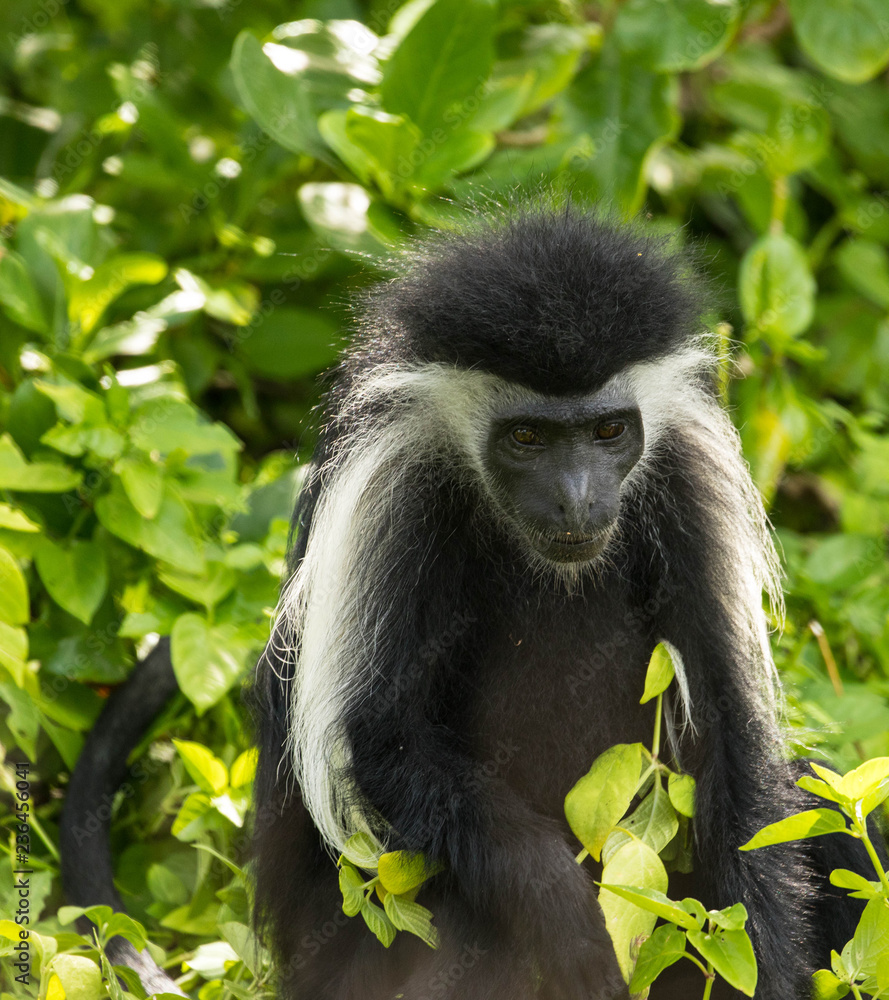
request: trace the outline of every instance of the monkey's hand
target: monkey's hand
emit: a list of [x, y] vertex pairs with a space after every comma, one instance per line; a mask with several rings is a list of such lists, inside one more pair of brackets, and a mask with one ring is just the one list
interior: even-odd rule
[[539, 979], [539, 1000], [621, 1000], [628, 995], [589, 875], [578, 865], [557, 826], [549, 820], [527, 816], [520, 827], [504, 823], [499, 828], [488, 851], [488, 874], [482, 878], [492, 898], [477, 900], [482, 909], [492, 908], [491, 916], [508, 928], [509, 938], [518, 954], [531, 957], [533, 972]]

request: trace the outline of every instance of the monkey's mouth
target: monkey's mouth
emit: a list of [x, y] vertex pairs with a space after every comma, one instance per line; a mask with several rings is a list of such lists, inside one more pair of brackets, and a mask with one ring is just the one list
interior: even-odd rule
[[613, 532], [611, 527], [594, 532], [564, 532], [540, 535], [535, 540], [535, 546], [541, 554], [554, 562], [575, 562], [588, 561], [596, 557], [605, 549]]

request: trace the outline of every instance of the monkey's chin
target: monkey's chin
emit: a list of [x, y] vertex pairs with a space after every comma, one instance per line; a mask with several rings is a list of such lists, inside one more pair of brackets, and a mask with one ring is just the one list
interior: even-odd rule
[[589, 562], [601, 555], [607, 546], [613, 534], [613, 529], [611, 527], [592, 533], [566, 533], [559, 535], [539, 535], [533, 539], [534, 548], [538, 553], [549, 561], [560, 564]]

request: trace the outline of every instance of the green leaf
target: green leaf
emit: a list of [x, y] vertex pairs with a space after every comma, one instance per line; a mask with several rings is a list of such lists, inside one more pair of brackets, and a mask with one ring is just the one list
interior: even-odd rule
[[744, 156], [744, 174], [759, 167], [769, 179], [790, 176], [819, 162], [829, 150], [831, 121], [824, 107], [824, 92], [812, 87], [806, 75], [754, 57], [754, 47], [745, 47], [724, 58], [721, 76], [709, 86], [707, 94], [714, 112], [742, 128], [730, 139], [729, 147]]
[[156, 451], [166, 455], [180, 448], [190, 455], [199, 455], [217, 453], [227, 455], [240, 450], [242, 445], [235, 435], [222, 423], [208, 421], [195, 406], [189, 403], [165, 397], [148, 400], [136, 409], [130, 433], [132, 442], [148, 454]]
[[180, 616], [174, 625], [171, 637], [172, 662], [179, 686], [201, 714], [221, 699], [232, 687], [247, 667], [254, 649], [253, 641], [235, 626], [229, 623], [212, 626], [200, 615], [188, 613]]
[[203, 549], [197, 525], [191, 512], [171, 489], [167, 489], [156, 517], [152, 520], [146, 520], [132, 504], [119, 483], [114, 482], [110, 492], [97, 500], [95, 507], [100, 523], [108, 530], [130, 544], [187, 572], [198, 573], [204, 569]]
[[347, 95], [352, 88], [377, 81], [379, 76], [375, 61], [365, 54], [374, 47], [372, 33], [365, 28], [357, 44], [371, 42], [364, 55], [348, 44], [349, 32], [336, 32], [316, 21], [309, 20], [281, 26], [274, 35], [287, 44], [272, 42], [262, 45], [247, 31], [241, 32], [235, 43], [230, 64], [237, 92], [247, 110], [268, 135], [286, 148], [330, 162], [332, 158], [318, 131], [316, 122], [321, 113], [335, 107], [345, 108], [350, 104]]
[[641, 744], [620, 744], [611, 748], [597, 758], [589, 772], [576, 783], [565, 798], [565, 814], [571, 829], [595, 860], [600, 860], [602, 848], [611, 830], [625, 814], [636, 791], [640, 775]]
[[390, 947], [395, 938], [397, 930], [386, 913], [369, 899], [365, 899], [360, 912], [368, 927], [371, 931], [386, 948]]
[[[12, 734], [16, 745], [22, 748], [30, 759], [35, 760], [37, 751], [36, 744], [37, 736], [41, 729], [41, 716], [33, 699], [26, 691], [10, 683], [0, 683], [0, 700], [8, 705], [9, 711], [5, 718], [5, 722]], [[2, 631], [10, 627], [0, 622], [0, 637], [2, 637]]]
[[428, 868], [423, 854], [401, 851], [384, 853], [378, 860], [378, 875], [383, 886], [390, 893], [401, 894], [409, 892], [419, 887], [434, 873], [432, 869]]
[[105, 422], [105, 409], [100, 396], [85, 389], [81, 385], [66, 379], [51, 381], [36, 378], [33, 383], [34, 387], [53, 402], [60, 417], [74, 423], [86, 423], [97, 425]]
[[889, 253], [885, 247], [875, 241], [863, 239], [851, 239], [843, 242], [835, 254], [835, 261], [844, 279], [857, 291], [868, 298], [883, 310], [889, 309]]
[[734, 0], [678, 0], [667, 3], [660, 0], [630, 0], [620, 6], [614, 28], [616, 37], [622, 49], [641, 57], [653, 70], [672, 73], [700, 69], [722, 53], [733, 36], [740, 13], [740, 5]]
[[507, 127], [517, 118], [538, 110], [568, 87], [584, 54], [600, 47], [603, 34], [601, 25], [592, 22], [580, 25], [551, 22], [527, 25], [520, 39], [518, 55], [496, 63], [478, 111], [471, 120], [471, 128], [498, 131]]
[[205, 792], [212, 795], [219, 795], [229, 786], [228, 772], [225, 764], [206, 747], [198, 743], [174, 738], [173, 742], [182, 759], [189, 774], [198, 786]]
[[636, 994], [640, 993], [653, 983], [660, 973], [681, 959], [686, 950], [686, 933], [669, 923], [655, 929], [651, 936], [642, 944], [629, 986], [631, 993]]
[[245, 924], [234, 921], [219, 923], [219, 930], [222, 935], [231, 945], [238, 956], [245, 964], [256, 980], [262, 975], [263, 969], [270, 964], [270, 957], [250, 927]]
[[29, 597], [26, 580], [14, 556], [4, 548], [0, 547], [0, 621], [12, 626], [26, 624], [30, 619]]
[[867, 815], [889, 796], [889, 757], [878, 757], [867, 761], [848, 773], [840, 780], [839, 787], [840, 792], [853, 801], [862, 801], [862, 816]]
[[163, 469], [145, 454], [132, 453], [122, 457], [115, 463], [114, 470], [119, 476], [127, 496], [136, 510], [144, 517], [150, 520], [157, 516], [163, 493]]
[[25, 664], [28, 654], [28, 639], [26, 631], [22, 628], [10, 626], [0, 616], [0, 664], [8, 670], [20, 687], [24, 685], [24, 674]]
[[886, 547], [882, 538], [849, 532], [833, 535], [818, 542], [802, 566], [805, 575], [812, 581], [835, 590], [845, 589], [866, 579], [877, 569], [884, 566]]
[[424, 907], [389, 891], [384, 900], [384, 908], [387, 915], [397, 929], [409, 932], [417, 936], [433, 949], [439, 948], [440, 938], [437, 929], [431, 925], [432, 913]]
[[838, 887], [853, 890], [850, 894], [856, 898], [870, 899], [880, 895], [882, 891], [880, 883], [876, 881], [870, 881], [857, 873], [846, 869], [834, 869], [830, 876], [830, 883]]
[[666, 847], [677, 833], [679, 824], [668, 795], [660, 782], [656, 780], [651, 789], [634, 812], [627, 818], [621, 820], [620, 827], [630, 833], [658, 853]]
[[329, 367], [335, 359], [341, 346], [341, 338], [335, 325], [315, 309], [279, 306], [270, 312], [256, 317], [255, 321], [234, 336], [236, 350], [251, 372], [278, 380], [287, 380], [313, 375]]
[[622, 53], [612, 40], [607, 40], [598, 58], [578, 75], [566, 96], [564, 129], [576, 139], [575, 152], [568, 160], [572, 190], [584, 190], [594, 197], [617, 203], [626, 214], [636, 213], [643, 203], [647, 184], [645, 171], [650, 160], [665, 143], [677, 134], [680, 120], [675, 108], [677, 95], [675, 78], [652, 72], [645, 61]]
[[66, 492], [75, 488], [81, 481], [81, 475], [63, 464], [44, 462], [27, 462], [8, 434], [0, 438], [0, 489], [27, 492]]
[[601, 888], [606, 889], [611, 893], [624, 899], [643, 909], [685, 929], [694, 929], [700, 926], [699, 921], [681, 904], [669, 899], [662, 891], [603, 882]]
[[6, 504], [0, 503], [0, 529], [31, 533], [38, 532], [42, 529], [39, 524], [28, 517], [21, 511]]
[[240, 867], [232, 860], [209, 845], [202, 843], [197, 843], [193, 846], [199, 850], [209, 853], [223, 863], [238, 879], [242, 881], [246, 880], [247, 875], [244, 869]]
[[829, 808], [820, 808], [805, 811], [786, 818], [763, 828], [739, 849], [745, 851], [775, 844], [804, 839], [846, 830], [846, 820], [839, 811]]
[[839, 773], [816, 762], [810, 760], [809, 764], [812, 769], [819, 777], [824, 782], [832, 789], [839, 792], [842, 784], [842, 777]]
[[411, 156], [422, 141], [422, 132], [404, 115], [394, 115], [370, 108], [351, 108], [346, 111], [330, 111], [319, 122], [320, 131], [330, 146], [364, 183], [375, 182], [386, 197], [391, 197], [402, 187], [407, 186], [416, 169]]
[[812, 1000], [841, 1000], [849, 994], [850, 986], [839, 979], [829, 970], [822, 969], [815, 972], [812, 977], [813, 983]]
[[4, 248], [0, 250], [0, 303], [9, 317], [27, 329], [38, 333], [49, 334], [49, 326], [39, 294], [31, 279], [26, 262], [19, 255]]
[[258, 753], [257, 748], [251, 748], [238, 756], [233, 763], [230, 770], [230, 783], [233, 788], [241, 788], [249, 785], [254, 779], [257, 765]]
[[343, 898], [342, 908], [344, 913], [350, 917], [356, 916], [361, 910], [365, 900], [364, 879], [358, 869], [347, 860], [343, 859], [340, 864], [339, 873], [339, 885]]
[[343, 856], [353, 864], [360, 868], [371, 871], [376, 871], [381, 853], [378, 843], [367, 833], [360, 831], [350, 836], [343, 848]]
[[280, 71], [263, 51], [262, 44], [246, 29], [237, 38], [232, 52], [231, 69], [238, 93], [246, 108], [263, 130], [285, 148], [298, 152], [306, 152], [325, 159], [325, 151], [316, 130], [311, 102], [296, 77], [289, 77]]
[[809, 326], [813, 318], [816, 287], [804, 250], [791, 236], [783, 234], [768, 234], [755, 242], [749, 249], [742, 260], [739, 277], [739, 295], [745, 320], [761, 335], [771, 340], [778, 346], [785, 340], [797, 336]]
[[97, 324], [107, 306], [126, 290], [136, 284], [157, 284], [167, 275], [167, 264], [162, 258], [148, 253], [120, 254], [101, 264], [87, 280], [75, 284], [72, 289], [68, 306], [69, 318], [80, 327], [84, 333], [90, 332]]
[[753, 997], [758, 977], [756, 960], [748, 934], [742, 930], [726, 930], [722, 929], [709, 933], [697, 929], [688, 931], [688, 940], [727, 982], [746, 995]]
[[[132, 318], [113, 325], [104, 327], [94, 334], [89, 345], [83, 352], [83, 360], [89, 365], [115, 355], [136, 356], [150, 353], [154, 348], [160, 336], [168, 327], [168, 320], [162, 316], [152, 315], [153, 310], [136, 313]], [[167, 299], [156, 308], [163, 309], [170, 303]], [[196, 304], [191, 311], [196, 312], [198, 308]], [[173, 293], [182, 296], [187, 293]]]
[[234, 571], [222, 563], [216, 562], [207, 562], [204, 574], [198, 575], [191, 575], [171, 570], [159, 570], [158, 579], [166, 586], [190, 600], [207, 608], [212, 608], [230, 594], [237, 582], [237, 576]]
[[74, 539], [66, 548], [44, 539], [35, 552], [35, 563], [41, 579], [50, 595], [57, 604], [85, 624], [90, 624], [106, 593], [108, 585], [108, 571], [105, 547], [100, 543]]
[[41, 442], [65, 454], [72, 456], [80, 456], [88, 452], [102, 459], [112, 459], [117, 457], [123, 449], [125, 442], [123, 436], [113, 428], [106, 424], [91, 426], [67, 426], [59, 424], [42, 435]]
[[644, 692], [639, 704], [644, 704], [661, 694], [668, 688], [675, 675], [675, 670], [673, 660], [667, 644], [660, 642], [652, 652], [646, 674]]
[[147, 936], [145, 930], [140, 923], [127, 914], [119, 911], [114, 913], [108, 918], [105, 928], [105, 933], [110, 937], [119, 935], [123, 937], [141, 951], [147, 946]]
[[745, 927], [748, 917], [748, 913], [745, 906], [741, 902], [720, 910], [711, 910], [707, 911], [707, 916], [711, 920], [718, 926], [727, 930], [741, 930]]
[[496, 6], [493, 0], [435, 0], [400, 42], [384, 69], [381, 91], [383, 107], [387, 112], [407, 115], [425, 135], [434, 137], [436, 130], [441, 130], [445, 137], [460, 121], [459, 104], [474, 95], [481, 96], [494, 59], [493, 41], [496, 22]]
[[874, 77], [889, 61], [889, 34], [886, 29], [888, 11], [885, 0], [843, 0], [839, 3], [834, 0], [789, 0], [789, 7], [796, 35], [803, 50], [822, 69], [831, 76], [849, 83], [862, 83]]
[[670, 800], [677, 812], [684, 816], [691, 818], [694, 816], [694, 809], [696, 786], [695, 779], [690, 775], [671, 772], [668, 781], [668, 792]]
[[[102, 982], [102, 974], [100, 966], [91, 959], [82, 955], [56, 954], [50, 964], [51, 974], [57, 975], [60, 986], [59, 1000], [103, 1000], [107, 995]], [[53, 995], [52, 984], [47, 993], [47, 1000], [52, 1000]]]
[[877, 960], [889, 952], [889, 899], [883, 896], [869, 900], [852, 939], [843, 949], [842, 958], [844, 964], [855, 977], [862, 974], [872, 976], [877, 974]]
[[203, 818], [213, 808], [209, 797], [206, 793], [192, 793], [187, 796], [179, 810], [172, 826], [171, 831], [175, 837], [188, 841], [194, 834], [194, 830], [188, 830], [192, 825]]
[[599, 902], [603, 912], [608, 932], [614, 945], [615, 953], [625, 981], [629, 981], [633, 967], [632, 949], [637, 938], [651, 935], [657, 916], [650, 909], [641, 907], [621, 894], [609, 890], [605, 885], [628, 885], [663, 893], [667, 889], [668, 877], [662, 861], [653, 850], [639, 841], [631, 840], [620, 847], [603, 867], [602, 886], [599, 896]]

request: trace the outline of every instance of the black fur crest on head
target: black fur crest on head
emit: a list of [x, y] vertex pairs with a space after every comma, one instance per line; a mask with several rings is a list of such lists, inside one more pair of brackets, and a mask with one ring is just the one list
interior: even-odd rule
[[401, 357], [483, 369], [541, 392], [555, 394], [590, 392], [627, 365], [667, 354], [696, 331], [701, 299], [699, 283], [692, 281], [687, 258], [671, 247], [669, 239], [652, 237], [590, 211], [569, 204], [561, 208], [533, 208], [430, 240], [410, 261], [405, 274], [371, 292], [366, 300], [357, 356], [365, 362]]

